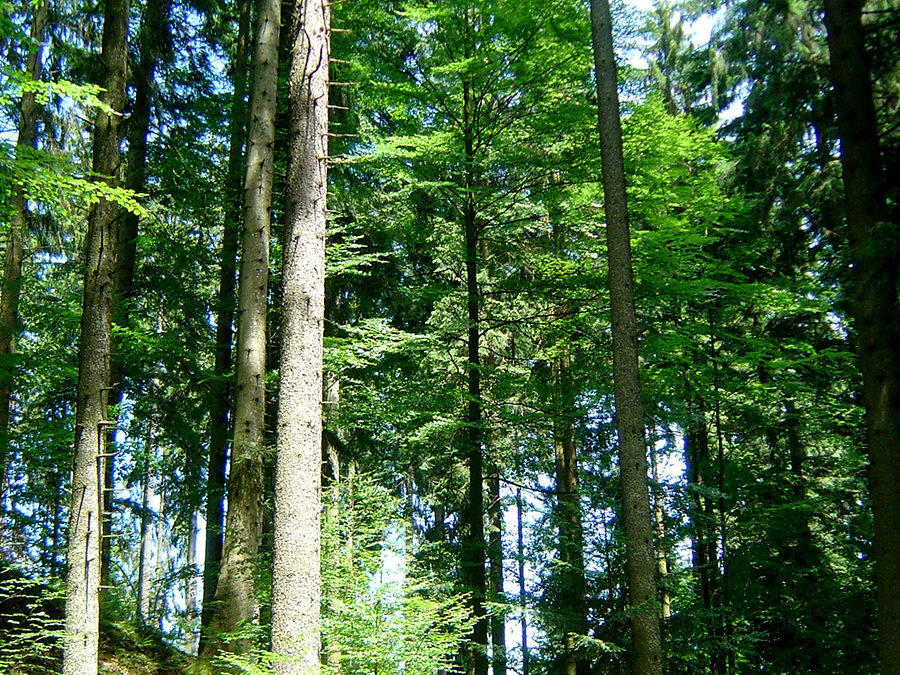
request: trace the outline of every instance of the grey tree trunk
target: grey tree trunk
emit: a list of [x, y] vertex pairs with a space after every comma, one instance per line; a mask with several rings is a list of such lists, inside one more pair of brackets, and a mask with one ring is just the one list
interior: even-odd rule
[[239, 0], [239, 26], [235, 60], [233, 66], [233, 87], [226, 197], [229, 204], [223, 224], [223, 237], [220, 266], [214, 369], [215, 377], [210, 390], [210, 433], [206, 497], [206, 531], [201, 616], [200, 651], [205, 645], [212, 616], [224, 541], [224, 504], [229, 426], [229, 415], [231, 411], [231, 385], [227, 378], [232, 365], [233, 329], [235, 307], [236, 271], [239, 228], [238, 216], [241, 212], [243, 202], [241, 190], [246, 121], [247, 58], [250, 18], [250, 0]]
[[289, 100], [290, 116], [285, 215], [280, 377], [275, 492], [273, 587], [271, 643], [273, 651], [288, 658], [275, 664], [276, 675], [311, 675], [319, 672], [320, 628], [320, 527], [322, 423], [325, 250], [327, 171], [328, 86], [330, 54], [330, 5], [324, 0], [301, 0], [294, 4], [291, 32], [291, 61], [289, 79]]
[[900, 498], [900, 332], [898, 322], [896, 240], [888, 243], [879, 227], [887, 218], [884, 171], [874, 108], [870, 67], [866, 53], [861, 15], [863, 4], [861, 0], [825, 0], [825, 18], [838, 120], [847, 222], [853, 262], [853, 314], [859, 338], [858, 344], [870, 461], [870, 483], [874, 519], [880, 667], [882, 675], [897, 675], [900, 671]]
[[254, 620], [258, 614], [253, 577], [261, 531], [260, 501], [263, 485], [262, 453], [265, 441], [265, 414], [266, 334], [270, 218], [274, 156], [274, 130], [281, 0], [263, 0], [258, 11], [253, 59], [246, 175], [244, 187], [244, 216], [238, 302], [238, 327], [234, 434], [228, 490], [228, 509], [223, 550], [210, 626], [210, 640], [205, 646], [203, 657], [208, 660], [220, 649], [247, 649], [249, 642], [244, 640], [228, 645], [216, 638], [217, 634], [235, 632], [245, 622]]
[[652, 526], [637, 349], [638, 332], [635, 314], [629, 224], [628, 219], [620, 118], [610, 10], [608, 0], [591, 0], [592, 36], [597, 85], [602, 172], [606, 218], [613, 348], [614, 394], [618, 435], [623, 508], [623, 523], [626, 542], [626, 569], [632, 618], [633, 674], [638, 675], [662, 675], [662, 661], [660, 624], [657, 612], [657, 595]]
[[[90, 211], [85, 242], [85, 271], [79, 351], [74, 453], [69, 524], [68, 567], [66, 598], [66, 637], [63, 648], [63, 675], [93, 675], [98, 668], [100, 545], [103, 479], [102, 460], [106, 446], [107, 389], [109, 384], [113, 282], [117, 240], [116, 221], [119, 211], [117, 204], [101, 199]], [[114, 187], [119, 184], [121, 124], [126, 95], [126, 83], [128, 0], [106, 0], [100, 61], [104, 66], [104, 101], [116, 114], [97, 111], [93, 141], [93, 172]]]
[[[139, 36], [140, 54], [138, 65], [133, 74], [135, 96], [127, 126], [128, 145], [126, 187], [137, 192], [144, 192], [146, 184], [147, 148], [150, 125], [152, 90], [157, 65], [164, 51], [168, 50], [170, 0], [149, 0], [145, 8]], [[114, 281], [115, 310], [112, 321], [117, 327], [128, 327], [130, 306], [134, 293], [139, 218], [135, 213], [126, 212], [118, 220], [118, 243]], [[107, 488], [103, 494], [103, 538], [101, 542], [101, 587], [109, 586], [110, 557], [112, 542], [112, 520], [115, 479], [115, 429], [110, 428], [106, 444], [110, 451], [105, 463], [105, 484]], [[110, 367], [110, 391], [108, 400], [109, 406], [120, 406], [123, 399], [123, 364], [117, 355], [120, 351], [118, 344], [114, 344]]]
[[659, 477], [657, 453], [654, 437], [651, 433], [649, 448], [651, 463], [651, 476], [655, 485], [653, 507], [657, 545], [656, 558], [661, 590], [661, 610], [663, 619], [669, 619], [671, 615], [671, 599], [668, 589], [669, 563], [664, 544], [664, 539], [666, 535], [666, 518], [664, 498], [664, 493], [659, 484]]
[[[21, 268], [24, 255], [24, 240], [28, 216], [27, 204], [22, 186], [14, 185], [12, 191], [12, 213], [4, 258], [3, 282], [0, 288], [0, 358], [5, 358], [6, 365], [0, 368], [0, 519], [5, 513], [8, 489], [8, 469], [11, 457], [10, 444], [11, 403], [13, 388], [13, 369], [9, 359], [15, 353], [15, 336], [18, 330], [18, 310], [20, 291]], [[35, 80], [40, 79], [42, 40], [49, 9], [48, 0], [42, 0], [33, 7], [31, 34], [33, 46], [28, 55], [26, 70], [28, 77]], [[20, 117], [18, 129], [17, 148], [32, 148], [36, 145], [37, 133], [36, 117], [37, 107], [34, 92], [24, 92], [20, 106]]]
[[186, 637], [186, 650], [188, 654], [196, 654], [199, 636], [195, 629], [198, 612], [198, 574], [197, 563], [198, 527], [197, 514], [195, 510], [191, 517], [187, 540], [187, 546], [186, 563], [189, 571], [189, 575], [186, 580], [185, 596], [186, 600], [185, 615], [188, 625]]

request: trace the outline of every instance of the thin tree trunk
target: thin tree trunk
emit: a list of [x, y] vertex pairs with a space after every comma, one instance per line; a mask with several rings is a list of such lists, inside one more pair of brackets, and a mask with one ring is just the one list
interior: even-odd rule
[[637, 675], [662, 675], [662, 659], [660, 625], [656, 607], [657, 595], [643, 419], [637, 352], [638, 331], [636, 322], [622, 143], [609, 0], [591, 0], [591, 17], [598, 100], [598, 118], [601, 142], [601, 156], [606, 217], [613, 349], [614, 392], [619, 445], [623, 508], [622, 517], [626, 542], [626, 564], [632, 620], [633, 672]]
[[[518, 570], [519, 602], [521, 614], [520, 623], [521, 627], [522, 675], [530, 675], [530, 659], [528, 643], [527, 606], [527, 594], [525, 570], [525, 559], [524, 532], [522, 518], [524, 505], [521, 488], [516, 488], [517, 529], [517, 554]], [[521, 478], [521, 472], [519, 472], [519, 478]]]
[[[63, 675], [94, 675], [98, 668], [99, 606], [101, 512], [103, 483], [102, 456], [106, 454], [106, 417], [113, 306], [113, 277], [116, 255], [118, 205], [101, 198], [90, 211], [85, 242], [85, 273], [79, 351], [79, 369], [76, 396], [75, 442], [69, 523], [68, 570], [66, 598], [66, 637], [63, 648]], [[106, 0], [100, 63], [104, 64], [104, 100], [113, 113], [98, 110], [93, 137], [93, 172], [112, 186], [119, 185], [121, 113], [125, 107], [126, 83], [128, 0]]]
[[327, 171], [328, 85], [330, 49], [330, 5], [323, 0], [302, 0], [294, 5], [291, 35], [291, 62], [289, 78], [290, 119], [286, 192], [281, 339], [280, 395], [278, 418], [275, 499], [275, 534], [273, 571], [272, 650], [289, 658], [274, 665], [277, 675], [315, 674], [319, 672], [320, 558], [319, 526], [321, 461], [325, 250]]
[[[474, 84], [467, 80], [463, 82], [463, 128], [465, 159], [465, 195], [464, 218], [466, 285], [468, 326], [467, 343], [467, 364], [468, 398], [465, 415], [466, 435], [466, 451], [469, 467], [468, 512], [465, 519], [469, 526], [463, 540], [462, 555], [463, 577], [471, 594], [472, 611], [476, 619], [466, 666], [468, 675], [486, 675], [488, 668], [487, 650], [488, 624], [484, 603], [486, 595], [483, 476], [480, 346], [480, 298], [477, 278], [478, 268], [479, 234], [476, 219], [475, 187]], [[471, 30], [466, 16], [465, 56], [470, 59], [472, 50], [468, 34]]]
[[[11, 459], [11, 403], [13, 388], [13, 368], [11, 358], [15, 351], [15, 337], [18, 330], [18, 310], [20, 291], [21, 270], [24, 254], [24, 239], [28, 217], [28, 210], [23, 187], [17, 184], [12, 187], [12, 213], [4, 258], [4, 273], [0, 295], [0, 358], [5, 359], [0, 371], [0, 520], [5, 514], [8, 490], [8, 472]], [[33, 45], [29, 52], [26, 67], [26, 75], [35, 81], [40, 78], [42, 41], [49, 11], [48, 0], [41, 0], [33, 5], [31, 33]], [[23, 92], [21, 100], [17, 142], [17, 149], [35, 147], [37, 135], [35, 92]]]
[[856, 325], [870, 459], [870, 481], [874, 519], [880, 667], [882, 675], [897, 675], [900, 671], [900, 503], [900, 337], [898, 323], [896, 239], [887, 243], [878, 229], [887, 218], [885, 179], [874, 108], [870, 67], [865, 48], [861, 0], [825, 0], [825, 16], [838, 120], [847, 221], [853, 261], [853, 312]]
[[671, 615], [671, 600], [668, 588], [669, 565], [664, 541], [666, 534], [665, 524], [666, 520], [664, 496], [659, 480], [657, 452], [653, 436], [651, 433], [649, 449], [651, 461], [651, 476], [655, 485], [654, 496], [654, 517], [657, 541], [657, 568], [659, 576], [661, 589], [661, 603], [662, 619], [668, 619]]
[[244, 188], [244, 216], [239, 296], [234, 437], [228, 488], [228, 510], [222, 557], [210, 627], [210, 640], [205, 646], [203, 656], [208, 659], [219, 649], [247, 649], [249, 642], [241, 639], [236, 645], [224, 645], [215, 637], [219, 632], [233, 633], [244, 623], [257, 617], [258, 611], [253, 578], [261, 532], [260, 500], [263, 487], [262, 453], [265, 440], [265, 410], [266, 336], [269, 240], [275, 132], [274, 128], [280, 18], [280, 0], [264, 0], [259, 7], [252, 69], [253, 73], [248, 141], [247, 166]]
[[[134, 72], [135, 96], [127, 126], [128, 148], [125, 187], [136, 192], [144, 192], [146, 184], [147, 148], [150, 125], [152, 94], [157, 64], [168, 45], [170, 0], [148, 0], [144, 12], [139, 36], [140, 54], [138, 65]], [[131, 302], [134, 296], [134, 292], [139, 216], [127, 211], [117, 220], [118, 242], [115, 271], [113, 276], [114, 312], [112, 319], [114, 325], [123, 328], [128, 327]], [[109, 587], [110, 558], [112, 543], [112, 520], [115, 480], [116, 430], [111, 426], [106, 442], [110, 453], [105, 462], [105, 484], [107, 488], [103, 494], [103, 537], [101, 543], [101, 587]], [[123, 366], [119, 354], [121, 350], [118, 341], [114, 341], [110, 367], [110, 390], [107, 402], [118, 409], [123, 399]]]
[[192, 655], [197, 653], [198, 641], [199, 636], [195, 629], [198, 615], [198, 570], [197, 566], [198, 528], [197, 512], [195, 510], [191, 516], [189, 531], [187, 537], [187, 548], [186, 563], [188, 570], [188, 575], [186, 579], [185, 598], [185, 617], [187, 621], [187, 627], [185, 633], [185, 644], [187, 653]]
[[[488, 506], [487, 510], [489, 526], [488, 538], [489, 574], [489, 589], [492, 602], [505, 607], [503, 583], [504, 572], [503, 567], [503, 514], [500, 491], [499, 469], [495, 468], [487, 481], [488, 493]], [[505, 632], [505, 609], [492, 612], [491, 619], [492, 668], [493, 675], [506, 675], [507, 663]]]
[[[556, 481], [558, 496], [559, 547], [561, 586], [565, 604], [566, 619], [563, 623], [565, 652], [562, 667], [563, 675], [574, 675], [585, 672], [589, 663], [577, 652], [578, 638], [587, 634], [586, 582], [584, 569], [582, 517], [578, 479], [577, 449], [575, 439], [575, 410], [574, 383], [572, 378], [570, 349], [567, 343], [562, 349], [562, 354], [551, 363], [554, 402], [553, 421]], [[560, 313], [568, 314], [568, 308], [563, 306]]]
[[150, 597], [149, 588], [152, 575], [151, 560], [152, 556], [151, 517], [152, 481], [153, 474], [152, 463], [155, 454], [153, 420], [151, 420], [147, 446], [142, 461], [141, 481], [142, 485], [142, 494], [140, 524], [140, 544], [137, 591], [137, 603], [138, 617], [141, 624], [146, 625], [150, 614]]
[[[327, 547], [324, 553], [324, 564], [338, 565], [338, 557], [340, 553], [340, 511], [341, 491], [340, 478], [341, 474], [339, 448], [337, 442], [336, 430], [332, 428], [323, 432], [323, 446], [328, 469], [328, 495], [323, 506], [323, 529], [327, 537], [324, 542]], [[340, 380], [333, 371], [324, 371], [324, 401], [325, 407], [323, 414], [326, 423], [332, 426], [339, 411], [340, 397]], [[336, 669], [340, 667], [342, 652], [341, 645], [334, 640], [325, 644], [323, 650], [325, 666]], [[340, 616], [341, 604], [335, 587], [325, 601], [325, 611], [335, 620]]]
[[233, 328], [235, 307], [236, 263], [239, 234], [238, 215], [242, 209], [241, 180], [244, 152], [246, 105], [245, 101], [250, 17], [250, 0], [239, 0], [239, 25], [236, 55], [233, 67], [233, 85], [226, 198], [230, 206], [226, 211], [223, 227], [223, 236], [220, 266], [214, 368], [214, 377], [210, 394], [210, 433], [206, 496], [206, 530], [200, 641], [198, 648], [202, 652], [208, 637], [208, 629], [211, 622], [224, 541], [224, 504], [229, 426], [229, 414], [231, 410], [231, 383], [227, 377], [232, 365]]

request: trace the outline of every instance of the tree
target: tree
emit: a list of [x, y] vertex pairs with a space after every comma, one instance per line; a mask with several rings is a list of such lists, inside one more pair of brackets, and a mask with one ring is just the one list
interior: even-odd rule
[[643, 675], [662, 674], [661, 634], [656, 607], [657, 596], [645, 440], [637, 354], [638, 333], [635, 315], [630, 241], [616, 75], [609, 4], [606, 0], [591, 0], [591, 20], [597, 90], [604, 200], [607, 224], [610, 300], [612, 323], [614, 386], [619, 447], [623, 518], [627, 549], [628, 586], [632, 616], [633, 673]]
[[[4, 514], [6, 507], [11, 440], [10, 431], [14, 365], [12, 361], [15, 350], [15, 337], [19, 327], [19, 303], [22, 261], [24, 253], [24, 239], [29, 214], [23, 186], [15, 185], [13, 189], [12, 201], [13, 211], [5, 248], [2, 287], [0, 291], [0, 360], [0, 420], [0, 519]], [[49, 11], [49, 3], [43, 0], [32, 7], [31, 42], [26, 65], [27, 76], [33, 80], [40, 80], [42, 42]], [[24, 91], [21, 99], [17, 143], [17, 153], [34, 147], [37, 136], [37, 116], [36, 91]]]
[[323, 0], [305, 0], [294, 5], [291, 33], [290, 114], [282, 286], [282, 311], [275, 493], [272, 631], [272, 650], [288, 658], [275, 664], [275, 672], [282, 675], [319, 672], [320, 539], [319, 526], [322, 441], [323, 353], [327, 168], [328, 90], [330, 53], [330, 6]]
[[[252, 70], [252, 88], [249, 110], [250, 122], [247, 140], [247, 161], [244, 188], [244, 214], [240, 278], [239, 282], [234, 433], [228, 489], [228, 509], [223, 552], [210, 628], [211, 638], [221, 633], [234, 633], [258, 615], [253, 570], [257, 557], [261, 527], [260, 503], [263, 487], [262, 458], [265, 441], [266, 329], [268, 299], [269, 233], [274, 165], [275, 113], [281, 0], [265, 0], [258, 10]], [[223, 644], [218, 640], [207, 642], [204, 656], [210, 659]], [[234, 646], [246, 649], [250, 644], [244, 637]]]
[[[85, 242], [85, 264], [76, 397], [75, 442], [69, 518], [68, 570], [66, 600], [66, 632], [63, 667], [65, 675], [87, 675], [98, 672], [99, 596], [103, 492], [101, 465], [106, 453], [107, 397], [109, 387], [112, 316], [114, 312], [113, 279], [116, 257], [118, 204], [102, 196], [90, 211]], [[119, 186], [121, 117], [126, 97], [127, 33], [129, 0], [110, 0], [105, 7], [100, 59], [104, 66], [105, 109], [99, 110], [96, 117], [93, 141], [93, 173], [110, 187]]]
[[900, 344], [897, 279], [897, 231], [888, 229], [882, 156], [878, 136], [870, 70], [866, 53], [862, 20], [863, 3], [858, 0], [847, 2], [825, 1], [825, 15], [841, 146], [841, 162], [849, 239], [853, 261], [853, 313], [859, 342], [858, 346], [870, 461], [870, 481], [875, 528], [876, 577], [878, 609], [880, 672], [886, 675], [900, 673], [900, 642], [895, 638], [900, 632]]

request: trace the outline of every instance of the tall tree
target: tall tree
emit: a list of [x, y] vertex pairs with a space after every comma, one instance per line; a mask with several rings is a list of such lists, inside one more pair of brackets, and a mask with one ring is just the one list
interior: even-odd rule
[[330, 4], [324, 0], [305, 0], [295, 3], [291, 30], [290, 113], [284, 243], [283, 248], [281, 348], [275, 496], [272, 630], [272, 650], [289, 658], [275, 662], [275, 672], [282, 675], [319, 672], [320, 552], [319, 525], [322, 441], [323, 353], [327, 168], [328, 90], [330, 54]]
[[[253, 58], [246, 171], [244, 187], [244, 215], [238, 301], [238, 336], [237, 343], [234, 435], [228, 483], [228, 510], [222, 558], [210, 628], [212, 639], [220, 632], [233, 633], [244, 623], [257, 618], [258, 610], [254, 586], [253, 568], [256, 563], [261, 531], [260, 503], [263, 487], [262, 455], [265, 438], [266, 327], [269, 262], [269, 233], [274, 163], [275, 115], [281, 6], [280, 0], [265, 0], [259, 5]], [[216, 640], [211, 640], [204, 651], [204, 657], [211, 657], [223, 644]], [[248, 647], [248, 641], [241, 640], [238, 647]]]
[[657, 594], [643, 414], [638, 363], [638, 331], [635, 313], [632, 265], [616, 69], [612, 36], [611, 15], [608, 0], [591, 0], [591, 25], [597, 88], [602, 171], [606, 220], [612, 329], [615, 407], [619, 446], [623, 522], [626, 541], [626, 563], [632, 619], [633, 671], [636, 675], [662, 675], [662, 660], [660, 626], [656, 608]]
[[[146, 184], [148, 139], [150, 127], [154, 81], [158, 63], [169, 50], [169, 24], [170, 0], [149, 0], [145, 7], [138, 38], [140, 54], [137, 66], [133, 73], [135, 96], [127, 126], [128, 148], [125, 187], [136, 192], [143, 192]], [[140, 219], [137, 213], [126, 212], [118, 220], [118, 243], [114, 282], [115, 308], [113, 322], [118, 329], [127, 329], [134, 290], [138, 235]], [[113, 501], [115, 478], [115, 430], [110, 428], [107, 442], [110, 452], [105, 463], [105, 482], [107, 489], [103, 492], [104, 512], [101, 567], [101, 586], [109, 586]], [[123, 400], [124, 388], [122, 378], [126, 370], [122, 361], [120, 344], [115, 344], [110, 365], [110, 382], [109, 405], [119, 407]]]
[[238, 5], [238, 31], [235, 56], [232, 68], [233, 89], [229, 133], [229, 148], [225, 195], [227, 207], [224, 216], [220, 262], [214, 369], [215, 378], [209, 394], [210, 432], [206, 495], [206, 531], [201, 622], [200, 649], [205, 645], [212, 615], [224, 540], [224, 505], [229, 422], [232, 405], [232, 387], [229, 378], [232, 362], [237, 256], [239, 237], [239, 216], [242, 204], [241, 188], [246, 126], [247, 55], [250, 29], [250, 0], [241, 0]]
[[853, 311], [857, 333], [870, 462], [870, 483], [875, 530], [876, 578], [878, 609], [880, 673], [890, 675], [900, 673], [900, 495], [900, 317], [898, 313], [897, 229], [889, 230], [886, 226], [885, 182], [875, 114], [871, 76], [862, 21], [863, 1], [825, 0], [825, 16], [841, 147], [841, 161], [849, 238], [853, 262]]
[[[12, 356], [15, 351], [15, 336], [18, 329], [20, 285], [24, 252], [24, 240], [28, 217], [28, 209], [23, 187], [15, 184], [12, 190], [12, 204], [13, 210], [5, 248], [2, 286], [0, 290], [0, 372], [0, 518], [5, 510], [8, 484], [8, 468], [11, 456], [11, 405], [13, 393], [13, 368]], [[48, 0], [41, 0], [32, 6], [31, 41], [26, 66], [27, 76], [34, 81], [40, 79], [42, 42], [49, 11]], [[25, 90], [22, 95], [17, 142], [17, 152], [34, 147], [37, 139], [37, 107], [34, 91]]]
[[[63, 652], [63, 672], [67, 675], [89, 675], [98, 669], [100, 549], [103, 483], [101, 463], [106, 451], [107, 399], [110, 372], [111, 326], [114, 305], [113, 278], [116, 259], [118, 205], [102, 196], [90, 211], [85, 242], [85, 264], [76, 397], [75, 441], [69, 519], [68, 571], [66, 595], [66, 635]], [[129, 0], [109, 0], [105, 5], [100, 61], [103, 65], [104, 101], [109, 108], [99, 110], [95, 120], [92, 154], [92, 168], [95, 175], [111, 187], [119, 186], [121, 122], [126, 99], [127, 32], [129, 9]]]

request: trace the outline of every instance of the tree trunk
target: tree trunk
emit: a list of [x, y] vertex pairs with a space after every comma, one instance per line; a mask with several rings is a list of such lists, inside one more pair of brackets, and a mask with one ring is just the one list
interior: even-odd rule
[[602, 169], [606, 218], [613, 348], [614, 394], [619, 445], [623, 508], [622, 515], [626, 544], [626, 568], [632, 617], [633, 672], [637, 675], [660, 675], [662, 671], [661, 637], [656, 605], [657, 596], [642, 405], [639, 379], [637, 346], [638, 332], [635, 314], [630, 242], [619, 109], [610, 12], [608, 0], [591, 0], [591, 20], [597, 87]]
[[244, 188], [244, 215], [239, 293], [234, 436], [228, 490], [228, 510], [222, 557], [210, 627], [210, 642], [205, 645], [204, 658], [212, 656], [218, 648], [247, 648], [250, 643], [244, 639], [231, 646], [221, 644], [216, 638], [216, 633], [236, 631], [245, 622], [255, 619], [258, 614], [253, 578], [261, 531], [260, 501], [263, 485], [262, 453], [265, 440], [266, 331], [270, 219], [273, 171], [274, 128], [280, 18], [280, 0], [264, 0], [259, 6], [252, 69], [253, 73], [246, 173]]
[[330, 49], [330, 5], [323, 0], [305, 0], [295, 3], [292, 22], [289, 85], [290, 119], [286, 192], [281, 339], [280, 392], [277, 433], [272, 626], [272, 651], [289, 658], [274, 664], [277, 675], [313, 674], [319, 672], [320, 556], [319, 526], [322, 429], [324, 296], [327, 169], [328, 84]]
[[[504, 559], [502, 538], [503, 532], [503, 514], [500, 491], [499, 469], [495, 468], [487, 481], [488, 491], [488, 506], [487, 510], [489, 526], [488, 538], [489, 576], [489, 589], [492, 602], [505, 607], [505, 601], [503, 585], [503, 563]], [[497, 675], [506, 675], [507, 663], [505, 632], [505, 610], [495, 610], [491, 616], [492, 674]]]
[[671, 601], [668, 586], [669, 565], [664, 540], [666, 533], [665, 523], [666, 519], [664, 499], [664, 494], [659, 482], [658, 463], [654, 437], [651, 433], [649, 449], [651, 461], [651, 476], [655, 485], [654, 494], [654, 517], [657, 541], [657, 567], [661, 589], [661, 611], [663, 620], [670, 618], [671, 614]]
[[[66, 599], [66, 636], [63, 649], [63, 671], [65, 675], [92, 675], [98, 670], [100, 545], [103, 479], [102, 456], [106, 454], [106, 414], [113, 306], [113, 279], [117, 240], [116, 221], [119, 211], [116, 204], [101, 198], [90, 210], [85, 245], [85, 270], [76, 397], [75, 441], [69, 525], [68, 568]], [[128, 0], [106, 0], [100, 61], [104, 66], [104, 100], [114, 113], [99, 111], [96, 117], [93, 142], [93, 173], [112, 186], [119, 185], [121, 113], [125, 107], [126, 83]]]
[[[24, 255], [24, 239], [28, 216], [27, 204], [22, 185], [14, 185], [12, 189], [12, 212], [4, 259], [4, 273], [0, 296], [0, 357], [3, 361], [0, 365], [0, 519], [5, 516], [8, 488], [8, 471], [11, 458], [11, 405], [14, 367], [11, 359], [15, 351], [15, 336], [18, 330], [18, 310], [20, 291], [21, 268]], [[41, 0], [33, 6], [31, 33], [33, 45], [29, 52], [26, 67], [27, 76], [34, 80], [40, 79], [42, 42], [49, 9], [48, 0]], [[18, 129], [17, 148], [35, 148], [37, 133], [35, 92], [23, 92], [20, 107], [20, 117]]]
[[[468, 675], [486, 675], [488, 668], [487, 652], [488, 624], [484, 603], [486, 594], [483, 481], [480, 346], [480, 297], [477, 279], [479, 242], [475, 200], [474, 99], [473, 84], [468, 80], [463, 83], [463, 127], [465, 158], [465, 201], [464, 210], [466, 289], [468, 323], [467, 346], [467, 366], [468, 398], [465, 415], [466, 437], [466, 453], [469, 467], [468, 512], [465, 518], [469, 526], [463, 540], [462, 555], [463, 578], [471, 594], [472, 610], [476, 620], [473, 628], [471, 650], [466, 667]], [[466, 58], [470, 58], [472, 48], [466, 35]], [[471, 30], [467, 23], [466, 30]]]
[[[522, 518], [524, 503], [521, 488], [516, 488], [517, 529], [517, 554], [518, 570], [519, 602], [521, 614], [520, 623], [521, 629], [522, 675], [530, 675], [530, 663], [528, 641], [527, 606], [527, 594], [525, 570], [525, 558], [524, 535]], [[521, 471], [518, 475], [521, 479]]]
[[858, 343], [870, 460], [870, 481], [874, 519], [880, 667], [882, 675], [897, 675], [900, 671], [900, 499], [900, 339], [898, 334], [896, 241], [885, 242], [879, 228], [886, 219], [885, 180], [874, 109], [870, 68], [865, 48], [861, 15], [863, 4], [861, 0], [825, 0], [825, 16], [837, 112], [848, 229], [853, 261], [853, 313], [858, 336]]
[[198, 576], [197, 561], [198, 529], [197, 513], [195, 510], [191, 516], [187, 540], [186, 564], [188, 569], [188, 575], [186, 579], [185, 598], [185, 617], [187, 621], [187, 627], [185, 633], [185, 645], [187, 653], [192, 655], [197, 653], [198, 641], [198, 634], [196, 630], [196, 620], [198, 616]]
[[220, 265], [214, 368], [214, 376], [210, 393], [210, 435], [206, 495], [206, 533], [199, 651], [205, 646], [212, 616], [224, 541], [224, 504], [229, 423], [229, 414], [231, 410], [231, 383], [227, 377], [232, 365], [233, 328], [235, 307], [236, 263], [239, 234], [237, 214], [241, 213], [243, 201], [241, 193], [241, 177], [244, 155], [246, 105], [245, 101], [250, 17], [250, 0], [239, 0], [239, 26], [236, 55], [233, 67], [233, 84], [227, 181], [225, 191], [228, 205], [223, 224], [223, 238]]
[[[582, 519], [578, 477], [577, 449], [575, 439], [575, 408], [574, 383], [572, 378], [570, 349], [567, 343], [562, 350], [562, 354], [551, 363], [553, 386], [553, 428], [555, 459], [556, 487], [558, 494], [557, 515], [559, 526], [559, 550], [562, 597], [565, 598], [564, 645], [565, 653], [562, 666], [563, 675], [575, 675], [586, 672], [588, 664], [577, 652], [578, 637], [587, 635], [586, 585], [584, 568]], [[563, 307], [560, 314], [568, 314], [568, 308]]]
[[[149, 0], [145, 8], [140, 31], [140, 59], [134, 74], [135, 97], [127, 126], [128, 145], [126, 187], [136, 192], [144, 192], [146, 183], [147, 145], [150, 126], [152, 92], [157, 64], [168, 45], [170, 0]], [[139, 222], [139, 216], [127, 211], [118, 220], [118, 244], [113, 284], [115, 307], [113, 322], [117, 327], [126, 328], [129, 323], [130, 305], [133, 298]], [[107, 440], [109, 454], [105, 463], [105, 484], [107, 488], [103, 494], [103, 537], [101, 541], [101, 587], [109, 586], [110, 557], [112, 542], [112, 520], [115, 479], [115, 428], [109, 428]], [[123, 366], [119, 354], [122, 350], [115, 340], [110, 365], [110, 389], [108, 404], [118, 409], [123, 399]]]
[[150, 612], [150, 598], [149, 587], [152, 574], [151, 559], [152, 555], [151, 548], [153, 541], [151, 537], [151, 516], [152, 478], [153, 474], [151, 453], [156, 454], [153, 450], [153, 433], [152, 428], [148, 435], [149, 442], [145, 450], [145, 456], [142, 460], [143, 465], [141, 474], [142, 492], [140, 523], [140, 544], [137, 591], [137, 601], [138, 619], [142, 625], [147, 625]]

